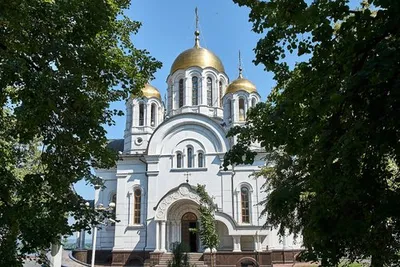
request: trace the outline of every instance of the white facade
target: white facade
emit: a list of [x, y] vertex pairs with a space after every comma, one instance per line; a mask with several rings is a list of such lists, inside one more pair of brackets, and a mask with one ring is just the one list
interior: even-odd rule
[[[224, 72], [213, 67], [191, 62], [192, 66], [174, 71], [167, 78], [168, 98], [164, 115], [164, 103], [156, 96], [129, 99], [126, 104], [126, 127], [123, 140], [112, 140], [109, 146], [120, 152], [120, 157], [114, 169], [96, 170], [96, 174], [104, 180], [106, 189], [96, 192], [95, 205], [102, 204], [106, 206], [112, 201], [116, 201], [116, 218], [120, 221], [115, 224], [104, 227], [98, 232], [97, 249], [120, 251], [170, 251], [174, 242], [184, 242], [190, 251], [200, 252], [204, 250], [198, 237], [188, 229], [197, 226], [199, 217], [198, 206], [199, 201], [194, 188], [198, 184], [204, 184], [208, 193], [212, 196], [219, 209], [215, 215], [220, 240], [219, 251], [260, 251], [278, 249], [299, 249], [301, 244], [295, 244], [293, 238], [286, 237], [279, 241], [276, 230], [263, 227], [266, 218], [260, 218], [262, 207], [255, 205], [266, 197], [265, 192], [260, 189], [265, 178], [248, 177], [265, 164], [260, 153], [252, 166], [237, 166], [225, 172], [221, 167], [224, 155], [229, 149], [233, 141], [226, 138], [226, 133], [232, 125], [239, 125], [245, 122], [245, 112], [261, 100], [259, 94], [245, 89], [225, 94], [229, 80]], [[195, 49], [199, 47], [197, 37]]]

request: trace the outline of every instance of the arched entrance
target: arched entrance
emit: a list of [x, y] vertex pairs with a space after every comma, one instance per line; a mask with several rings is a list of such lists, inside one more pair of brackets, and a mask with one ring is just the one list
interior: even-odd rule
[[189, 252], [197, 252], [198, 250], [198, 233], [192, 230], [199, 228], [198, 227], [197, 217], [194, 213], [190, 212], [187, 212], [182, 216], [181, 221], [181, 240], [183, 245], [187, 248]]

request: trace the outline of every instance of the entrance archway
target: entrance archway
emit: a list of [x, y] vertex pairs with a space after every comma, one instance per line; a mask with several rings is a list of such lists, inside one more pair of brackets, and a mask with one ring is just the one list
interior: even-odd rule
[[190, 212], [187, 212], [182, 216], [181, 221], [181, 240], [183, 245], [187, 248], [189, 252], [197, 252], [198, 250], [198, 233], [192, 230], [193, 229], [197, 229], [198, 227], [197, 217], [194, 213]]

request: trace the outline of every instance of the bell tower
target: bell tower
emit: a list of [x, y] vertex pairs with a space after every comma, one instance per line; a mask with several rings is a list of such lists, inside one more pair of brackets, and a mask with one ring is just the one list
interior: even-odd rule
[[131, 154], [137, 154], [145, 152], [149, 140], [156, 127], [161, 124], [164, 118], [164, 108], [159, 91], [154, 87], [147, 83], [142, 90], [142, 97], [131, 97], [126, 103], [126, 125], [124, 137], [124, 153]]

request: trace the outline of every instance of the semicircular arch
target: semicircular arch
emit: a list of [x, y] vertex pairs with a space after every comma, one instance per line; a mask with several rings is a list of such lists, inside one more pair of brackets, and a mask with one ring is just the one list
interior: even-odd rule
[[177, 144], [170, 143], [174, 137], [178, 141], [177, 134], [181, 133], [182, 136], [186, 136], [187, 132], [190, 131], [192, 138], [199, 138], [204, 140], [203, 145], [205, 145], [204, 142], [208, 142], [214, 151], [209, 152], [227, 152], [229, 145], [224, 129], [217, 122], [202, 114], [197, 114], [191, 113], [189, 114], [178, 114], [163, 122], [155, 131], [149, 141], [147, 152], [148, 155], [160, 155], [164, 153], [169, 153], [172, 149], [166, 149], [166, 143], [169, 147]]

